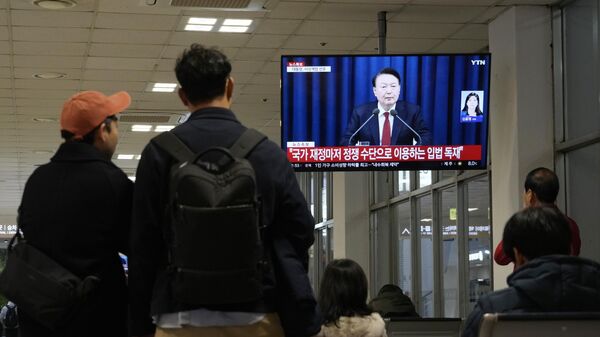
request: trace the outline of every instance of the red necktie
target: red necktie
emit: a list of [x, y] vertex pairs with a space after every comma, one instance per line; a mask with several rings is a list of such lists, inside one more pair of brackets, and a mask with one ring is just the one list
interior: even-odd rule
[[385, 121], [384, 122], [382, 136], [381, 145], [390, 145], [391, 141], [391, 132], [390, 123], [388, 118], [389, 116], [389, 112], [384, 112]]

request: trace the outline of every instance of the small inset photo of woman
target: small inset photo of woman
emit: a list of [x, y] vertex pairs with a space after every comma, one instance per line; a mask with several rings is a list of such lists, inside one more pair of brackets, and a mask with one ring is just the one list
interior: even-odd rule
[[484, 91], [477, 91], [473, 90], [471, 91], [461, 91], [461, 101], [460, 122], [465, 123], [482, 122], [484, 114], [482, 108], [483, 107]]

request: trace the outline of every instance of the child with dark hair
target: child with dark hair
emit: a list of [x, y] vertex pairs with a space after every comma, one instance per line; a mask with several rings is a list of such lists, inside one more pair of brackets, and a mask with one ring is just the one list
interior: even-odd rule
[[316, 336], [325, 337], [387, 337], [384, 321], [378, 313], [374, 313], [367, 305], [367, 279], [363, 270], [355, 261], [347, 259], [339, 259], [331, 262], [326, 269], [321, 284], [319, 295], [319, 302], [324, 318], [324, 323], [320, 333]]

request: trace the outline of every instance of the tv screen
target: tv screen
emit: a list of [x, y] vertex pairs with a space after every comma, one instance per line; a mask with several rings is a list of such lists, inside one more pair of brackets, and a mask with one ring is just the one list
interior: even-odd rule
[[281, 69], [281, 96], [282, 146], [296, 171], [405, 170], [485, 169], [487, 162], [487, 152], [489, 105], [490, 54], [439, 54], [435, 55], [348, 55], [282, 56]]

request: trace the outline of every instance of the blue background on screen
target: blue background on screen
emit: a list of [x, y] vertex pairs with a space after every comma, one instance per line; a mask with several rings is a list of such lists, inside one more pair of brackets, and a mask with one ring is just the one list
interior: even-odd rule
[[[285, 150], [287, 141], [314, 141], [316, 146], [336, 146], [342, 137], [354, 107], [376, 100], [372, 88], [372, 77], [382, 69], [388, 67], [394, 68], [401, 76], [401, 90], [399, 99], [420, 106], [422, 115], [433, 135], [433, 145], [483, 145], [482, 162], [486, 163], [489, 98], [489, 78], [490, 54], [470, 54], [468, 55], [380, 55], [358, 56], [282, 56], [282, 146]], [[484, 123], [460, 123], [461, 90], [480, 90], [485, 92], [482, 109], [486, 117]], [[331, 72], [311, 73], [288, 73], [286, 69], [289, 62], [304, 62], [304, 66], [331, 66]]]

